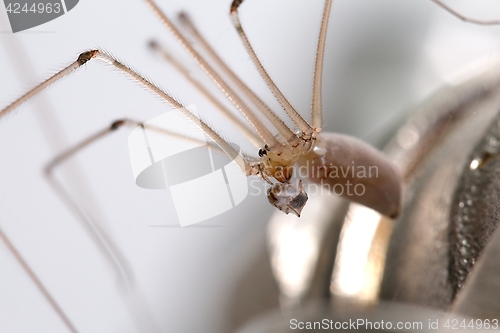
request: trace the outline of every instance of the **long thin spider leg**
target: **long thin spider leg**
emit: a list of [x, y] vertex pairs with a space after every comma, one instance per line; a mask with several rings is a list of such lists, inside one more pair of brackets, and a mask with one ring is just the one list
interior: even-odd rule
[[326, 37], [330, 13], [332, 4], [332, 0], [326, 0], [322, 19], [316, 55], [316, 58], [314, 72], [313, 87], [311, 107], [311, 124], [315, 131], [320, 132], [322, 127], [322, 77]]
[[[129, 284], [132, 281], [130, 272], [127, 268], [126, 262], [113, 244], [113, 242], [106, 237], [106, 233], [99, 228], [95, 223], [93, 226], [87, 225], [83, 226], [90, 232], [91, 236], [104, 256], [108, 261], [119, 276]], [[0, 118], [4, 117], [17, 107], [43, 90], [54, 83], [73, 72], [89, 60], [89, 53], [87, 52], [79, 56], [77, 60], [65, 68], [37, 86], [19, 98], [4, 109], [0, 111]], [[99, 229], [100, 233], [96, 233], [97, 229]], [[102, 240], [106, 244], [101, 244]]]
[[78, 332], [73, 324], [61, 308], [54, 299], [38, 277], [31, 268], [1, 228], [0, 229], [0, 238], [4, 243], [9, 250], [16, 259], [26, 273], [34, 283], [38, 289], [54, 310], [58, 315], [68, 329], [70, 331], [74, 333]]
[[[121, 253], [113, 246], [113, 244], [99, 226], [92, 218], [78, 203], [64, 186], [54, 176], [54, 172], [56, 168], [90, 145], [97, 142], [112, 133], [125, 126], [132, 127], [141, 126], [148, 131], [154, 132], [162, 135], [166, 135], [194, 143], [198, 145], [208, 145], [213, 151], [226, 155], [219, 146], [212, 142], [207, 142], [180, 134], [172, 132], [162, 128], [145, 124], [139, 121], [128, 119], [120, 119], [64, 151], [52, 159], [46, 166], [44, 171], [48, 181], [55, 191], [66, 205], [84, 225], [89, 233], [93, 235], [93, 239], [98, 239], [97, 245], [101, 250], [106, 260], [118, 271], [129, 268], [119, 264], [126, 261], [119, 258], [114, 258]], [[140, 331], [157, 332], [159, 331], [153, 317], [140, 294], [135, 289], [135, 292], [130, 293], [133, 297], [131, 305], [132, 314], [135, 318]], [[108, 247], [113, 247], [111, 251], [108, 251]], [[133, 310], [139, 308], [140, 312]], [[131, 274], [120, 274], [126, 276]]]
[[107, 234], [91, 216], [73, 200], [71, 195], [67, 191], [50, 173], [46, 173], [49, 183], [62, 200], [72, 212], [80, 220], [87, 233], [90, 235], [96, 246], [107, 262], [117, 274], [119, 280], [126, 289], [130, 289], [132, 287], [133, 281], [132, 273], [124, 256]]
[[299, 139], [288, 127], [248, 86], [229, 68], [199, 31], [186, 13], [183, 12], [179, 14], [179, 19], [182, 25], [197, 41], [208, 55], [214, 60], [217, 65], [236, 85], [241, 92], [247, 96], [250, 100], [275, 127], [288, 142], [292, 147], [296, 147], [299, 143]]
[[244, 136], [250, 140], [255, 147], [260, 148], [264, 145], [261, 139], [245, 124], [229, 110], [200, 82], [191, 76], [188, 69], [178, 60], [174, 57], [164, 48], [155, 41], [151, 41], [149, 45], [154, 51], [159, 53], [162, 57], [173, 65], [185, 78], [187, 80], [206, 98], [226, 117], [240, 130]]
[[[118, 248], [96, 221], [75, 202], [70, 194], [66, 190], [52, 175], [52, 167], [47, 167], [45, 173], [49, 181], [49, 183], [67, 206], [78, 218], [82, 223], [83, 226], [105, 259], [117, 274], [119, 280], [123, 283], [126, 288], [130, 288], [133, 283], [132, 273], [126, 260]], [[100, 132], [94, 136], [94, 140], [104, 135], [104, 133]]]
[[[133, 284], [133, 275], [128, 262], [106, 233], [100, 227], [88, 213], [85, 220], [80, 219], [85, 229], [96, 246], [104, 260], [117, 275], [121, 291], [127, 291], [126, 303], [131, 307], [135, 306], [141, 309], [140, 314], [132, 309], [131, 315], [134, 319], [139, 331], [158, 332], [157, 326], [151, 312], [144, 301], [139, 289], [140, 287]], [[60, 147], [66, 141], [64, 133], [60, 130], [61, 126], [54, 117], [50, 104], [47, 100], [43, 99], [35, 104], [35, 114], [48, 142], [52, 148]], [[73, 325], [41, 283], [39, 279], [14, 247], [4, 233], [2, 238], [16, 259], [33, 281], [36, 286], [68, 328], [69, 331], [76, 332]], [[97, 206], [89, 192], [84, 178], [76, 166], [72, 164], [71, 168], [66, 168], [63, 173], [64, 177], [73, 188], [78, 188], [80, 197], [85, 202], [90, 202], [94, 217]], [[22, 68], [25, 75], [30, 71], [30, 63], [27, 59], [23, 59], [25, 53], [22, 47], [13, 40], [8, 44], [17, 50], [14, 54], [12, 61]], [[62, 196], [62, 192], [55, 192]], [[125, 286], [129, 289], [123, 290]]]
[[500, 25], [500, 20], [481, 20], [477, 19], [469, 18], [461, 14], [449, 6], [443, 3], [442, 1], [438, 0], [430, 0], [447, 11], [454, 16], [458, 18], [463, 21], [475, 24], [482, 25]]
[[233, 103], [243, 114], [257, 131], [265, 143], [272, 149], [279, 149], [282, 145], [262, 123], [243, 100], [239, 96], [221, 77], [209, 64], [190, 44], [186, 39], [159, 8], [154, 1], [150, 0], [144, 0], [150, 7], [164, 25], [172, 34], [192, 57], [197, 61], [199, 65], [212, 79]]
[[[112, 65], [125, 73], [155, 93], [175, 108], [180, 111], [200, 128], [206, 134], [225, 152], [227, 156], [231, 158], [245, 174], [250, 175], [254, 173], [256, 169], [239, 153], [208, 125], [188, 110], [188, 108], [168, 94], [160, 88], [109, 55], [102, 52], [98, 51], [97, 59], [100, 59]], [[276, 140], [273, 136], [274, 141]]]
[[83, 53], [76, 61], [72, 63], [68, 66], [51, 77], [35, 87], [22, 96], [0, 111], [0, 119], [5, 116], [25, 102], [30, 99], [37, 94], [59, 80], [73, 72], [80, 67], [89, 60], [82, 57]]
[[233, 23], [247, 51], [264, 81], [265, 81], [271, 91], [289, 116], [292, 120], [303, 133], [308, 136], [312, 135], [313, 129], [307, 122], [295, 109], [272, 80], [260, 61], [252, 47], [242, 27], [238, 13], [238, 8], [244, 0], [234, 0], [231, 6], [230, 13]]
[[192, 137], [187, 136], [158, 127], [145, 124], [139, 121], [128, 119], [122, 119], [115, 121], [109, 126], [99, 131], [59, 154], [50, 161], [45, 168], [45, 173], [50, 177], [53, 171], [56, 167], [70, 158], [83, 149], [101, 139], [114, 132], [118, 129], [124, 126], [134, 127], [141, 126], [147, 130], [177, 138], [197, 144], [208, 145], [217, 152], [224, 153], [219, 146], [211, 142], [204, 142]]
[[53, 175], [54, 169], [90, 145], [102, 139], [122, 127], [126, 126], [133, 127], [140, 126], [149, 131], [177, 138], [197, 144], [207, 145], [216, 152], [226, 154], [219, 146], [212, 142], [206, 142], [158, 127], [144, 124], [142, 122], [129, 119], [122, 119], [113, 122], [111, 125], [99, 131], [64, 151], [52, 159], [45, 167], [45, 174], [49, 182], [60, 197], [67, 206], [78, 218], [84, 222], [84, 226], [88, 229], [87, 231], [93, 235], [93, 239], [103, 240], [96, 244], [101, 248], [101, 252], [104, 253], [106, 258], [117, 271], [125, 268], [117, 266], [124, 260], [116, 260], [115, 257], [118, 252], [116, 248], [109, 252], [106, 246], [112, 246], [113, 244], [110, 240], [106, 239], [106, 235], [91, 218], [80, 206], [69, 193], [57, 180]]
[[[129, 76], [156, 94], [162, 99], [181, 112], [205, 132], [240, 168], [246, 175], [251, 175], [257, 172], [256, 167], [252, 165], [240, 154], [224, 140], [213, 130], [205, 123], [198, 118], [192, 113], [185, 106], [170, 95], [133, 70], [123, 64], [111, 56], [99, 50], [91, 50], [81, 54], [76, 61], [37, 86], [31, 90], [7, 107], [0, 111], [0, 118], [7, 114], [24, 102], [44, 89], [77, 69], [92, 59], [95, 58], [113, 66]], [[274, 142], [277, 140], [269, 133]], [[267, 131], [265, 127], [262, 128]]]

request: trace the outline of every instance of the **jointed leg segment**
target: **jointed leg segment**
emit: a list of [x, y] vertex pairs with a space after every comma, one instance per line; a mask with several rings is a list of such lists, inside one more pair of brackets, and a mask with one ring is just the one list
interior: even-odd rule
[[45, 169], [45, 174], [51, 178], [54, 168], [55, 168], [85, 148], [121, 128], [125, 126], [133, 127], [137, 127], [139, 126], [149, 131], [191, 142], [198, 144], [207, 145], [219, 152], [224, 153], [219, 146], [211, 142], [205, 143], [191, 137], [169, 131], [162, 128], [145, 124], [139, 121], [128, 119], [121, 119], [115, 121], [109, 126], [99, 131], [64, 151], [52, 159], [47, 165]]
[[215, 61], [216, 64], [238, 88], [259, 110], [273, 125], [288, 144], [293, 147], [297, 147], [300, 143], [298, 138], [278, 116], [233, 72], [219, 56], [199, 31], [186, 13], [180, 13], [179, 18], [182, 25], [198, 43], [211, 59]]
[[305, 137], [312, 135], [313, 129], [295, 109], [273, 81], [263, 66], [252, 47], [242, 27], [238, 13], [238, 8], [244, 0], [236, 0], [232, 2], [230, 14], [234, 25], [247, 51], [264, 81], [265, 81], [271, 91], [292, 120], [301, 131]]
[[229, 110], [199, 81], [198, 81], [191, 76], [188, 70], [185, 66], [162, 47], [155, 41], [151, 41], [149, 44], [150, 48], [156, 52], [160, 53], [161, 56], [170, 63], [201, 93], [215, 106], [221, 111], [221, 113], [233, 123], [243, 135], [253, 143], [255, 147], [259, 148], [263, 146], [262, 140], [245, 124]]
[[234, 104], [244, 115], [260, 135], [265, 144], [275, 149], [281, 146], [281, 144], [272, 133], [268, 130], [251, 110], [249, 106], [242, 99], [222, 78], [213, 68], [193, 47], [160, 9], [154, 1], [150, 0], [145, 0], [146, 2], [167, 28], [191, 56], [197, 61], [199, 65], [212, 79]]
[[[8, 114], [14, 109], [53, 83], [59, 80], [65, 76], [71, 73], [94, 58], [105, 62], [113, 66], [128, 75], [141, 84], [156, 94], [172, 106], [181, 112], [197, 125], [230, 157], [235, 161], [242, 171], [248, 175], [253, 174], [253, 168], [247, 160], [242, 155], [237, 152], [213, 130], [206, 124], [189, 111], [183, 104], [139, 74], [123, 64], [111, 56], [99, 50], [91, 50], [81, 54], [76, 61], [47, 80], [41, 83], [7, 107], [0, 111], [0, 118]], [[241, 158], [235, 159], [238, 154]]]
[[316, 132], [320, 132], [322, 127], [322, 77], [324, 56], [326, 41], [326, 36], [331, 8], [332, 4], [332, 0], [326, 0], [321, 25], [317, 49], [314, 72], [313, 87], [311, 109], [311, 124]]

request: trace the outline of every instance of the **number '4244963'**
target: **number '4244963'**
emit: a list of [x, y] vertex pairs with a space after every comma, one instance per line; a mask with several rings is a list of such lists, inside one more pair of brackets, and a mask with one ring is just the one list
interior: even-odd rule
[[447, 319], [444, 325], [444, 328], [454, 330], [464, 330], [479, 329], [483, 329], [487, 330], [490, 329], [495, 330], [499, 328], [498, 319], [469, 319], [471, 320], [463, 319], [461, 322], [457, 319]]
[[13, 14], [20, 13], [56, 13], [56, 14], [61, 12], [61, 4], [56, 2], [57, 3], [35, 3], [30, 6], [26, 3], [22, 4], [23, 3], [9, 3], [6, 8], [7, 13], [15, 13]]

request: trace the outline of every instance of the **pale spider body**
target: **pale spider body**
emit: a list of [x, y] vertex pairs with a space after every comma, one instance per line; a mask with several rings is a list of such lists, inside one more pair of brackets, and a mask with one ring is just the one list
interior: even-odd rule
[[[268, 87], [299, 132], [297, 134], [230, 69], [225, 65], [185, 12], [179, 16], [183, 31], [176, 26], [153, 0], [145, 1], [163, 24], [235, 106], [245, 117], [258, 135], [250, 132], [246, 124], [233, 116], [230, 111], [218, 104], [218, 109], [234, 123], [257, 148], [265, 143], [264, 149], [259, 149], [260, 162], [256, 163], [236, 150], [204, 121], [200, 119], [183, 103], [136, 71], [102, 50], [92, 50], [81, 53], [76, 60], [33, 88], [0, 111], [0, 118], [7, 115], [51, 85], [70, 75], [94, 59], [101, 61], [123, 73], [162, 99], [196, 124], [216, 145], [220, 151], [230, 157], [247, 177], [259, 175], [271, 185], [267, 195], [270, 203], [287, 214], [291, 212], [299, 216], [308, 199], [300, 179], [297, 185], [292, 184], [293, 166], [298, 159], [311, 151], [324, 157], [315, 160], [319, 163], [313, 166], [304, 165], [306, 169], [315, 168], [324, 173], [320, 180], [342, 186], [340, 194], [355, 202], [362, 203], [390, 217], [396, 217], [399, 213], [401, 198], [401, 180], [397, 171], [383, 155], [360, 141], [347, 140], [323, 140], [319, 149], [315, 145], [317, 135], [322, 131], [322, 79], [327, 30], [333, 0], [325, 0], [315, 60], [310, 122], [306, 121], [288, 100], [268, 74], [247, 36], [239, 17], [239, 10], [242, 0], [235, 0], [231, 5], [230, 13], [233, 24], [254, 65]], [[46, 167], [45, 172], [54, 186], [60, 188], [53, 176], [53, 169], [71, 158], [82, 150], [123, 126], [142, 126], [145, 130], [162, 131], [164, 135], [173, 136], [177, 134], [133, 120], [126, 119], [113, 122], [111, 126], [99, 131], [59, 154]], [[349, 186], [355, 175], [350, 176], [346, 173], [332, 175], [331, 168], [349, 169], [360, 166], [377, 169], [375, 177], [358, 176], [355, 187], [361, 186], [362, 190], [353, 194], [343, 189], [344, 184]], [[156, 42], [152, 41], [150, 45], [153, 50], [163, 56], [181, 72], [187, 75], [182, 63], [178, 61]], [[216, 100], [203, 85], [193, 80], [194, 85], [216, 104]], [[188, 32], [201, 46], [198, 51], [186, 38]], [[73, 201], [64, 189], [57, 190], [66, 201]], [[382, 177], [382, 185], [388, 182], [389, 186], [380, 187], [378, 168]], [[79, 210], [77, 202], [70, 202], [74, 209]], [[266, 126], [259, 115], [270, 123]], [[186, 136], [186, 140], [195, 140]]]
[[[482, 30], [462, 23], [425, 1], [406, 3], [396, 1], [381, 4], [373, 2], [337, 1], [333, 10], [329, 57], [336, 65], [328, 70], [325, 86], [334, 93], [327, 95], [325, 104], [334, 105], [325, 115], [326, 127], [371, 138], [372, 128], [379, 129], [392, 112], [413, 105], [446, 79], [446, 74], [476, 58], [490, 55], [492, 47], [488, 41], [497, 41], [493, 33], [485, 39], [476, 37], [488, 35]], [[109, 280], [109, 270], [96, 264], [101, 262], [92, 245], [81, 241], [81, 230], [72, 223], [73, 218], [47, 188], [39, 170], [54, 154], [68, 146], [63, 141], [55, 152], [47, 149], [38, 130], [34, 107], [28, 106], [19, 113], [1, 121], [4, 158], [9, 163], [2, 163], [2, 224], [29, 257], [57, 297], [67, 300], [63, 304], [71, 315], [85, 313], [85, 318], [76, 319], [78, 326], [94, 327], [94, 331], [105, 330], [136, 331], [116, 309], [122, 304], [120, 296], [115, 299], [104, 297], [108, 290], [95, 287]], [[120, 186], [106, 184], [102, 178], [91, 178], [90, 184], [96, 188], [96, 201], [103, 203], [108, 217], [118, 216], [111, 228], [136, 269], [142, 272], [140, 284], [146, 287], [147, 298], [163, 297], [165, 304], [154, 303], [163, 313], [160, 320], [166, 328], [179, 328], [173, 324], [184, 314], [181, 309], [170, 306], [172, 298], [199, 304], [200, 308], [190, 309], [189, 314], [210, 312], [214, 319], [221, 320], [225, 309], [212, 302], [220, 296], [193, 299], [192, 286], [199, 285], [209, 290], [219, 287], [218, 279], [199, 281], [200, 273], [214, 264], [223, 266], [225, 255], [229, 248], [244, 266], [245, 258], [251, 260], [250, 254], [232, 247], [233, 241], [212, 234], [190, 238], [174, 233], [161, 233], [163, 229], [151, 228], [152, 233], [135, 244], [151, 246], [130, 246], [129, 241], [138, 235], [140, 230], [123, 221], [138, 220], [153, 224], [163, 223], [167, 212], [158, 192], [137, 190], [132, 184], [128, 187], [129, 168], [122, 163], [128, 159], [126, 148], [103, 149], [91, 151], [80, 162], [94, 174], [93, 165], [111, 155], [110, 163], [120, 160], [105, 177], [110, 179], [116, 174]], [[13, 83], [9, 80], [2, 80], [3, 106], [32, 85], [64, 65], [87, 47], [102, 46], [158, 81], [185, 100], [189, 90], [179, 79], [162, 79], [164, 65], [152, 60], [144, 45], [153, 32], [162, 35], [163, 29], [141, 2], [129, 3], [128, 14], [116, 13], [122, 2], [108, 3], [83, 1], [72, 13], [35, 30], [42, 32], [58, 30], [58, 34], [19, 34], [12, 37], [23, 40], [37, 72], [28, 72], [29, 83]], [[118, 75], [107, 75], [102, 67], [89, 66], [75, 78], [70, 78], [43, 93], [56, 103], [61, 121], [72, 142], [76, 142], [101, 126], [128, 114], [145, 120], [156, 115], [163, 106]], [[27, 291], [21, 298], [24, 306], [12, 306], [14, 297], [1, 297], [2, 307], [36, 319], [30, 322], [2, 321], [2, 330], [16, 332], [12, 327], [28, 327], [32, 330], [63, 331], [58, 320], [47, 307], [29, 281], [22, 282], [23, 273], [4, 250], [5, 273], [2, 277], [2, 290], [7, 291], [8, 286]], [[258, 239], [260, 230], [264, 229], [269, 208], [239, 207], [237, 217], [245, 217], [246, 222], [234, 227], [235, 212], [213, 220], [233, 227], [226, 229], [237, 239]], [[310, 83], [281, 78], [295, 65], [299, 71], [303, 64], [293, 63], [284, 64], [288, 69], [280, 72], [283, 56], [274, 61], [271, 53], [266, 58], [266, 64], [285, 91], [294, 96], [294, 103], [310, 95]], [[444, 22], [431, 31], [445, 31], [452, 41], [460, 38], [460, 43], [450, 44], [444, 37], [426, 42], [443, 52], [439, 55], [431, 53], [424, 63], [413, 47], [418, 44], [419, 49], [430, 36], [427, 31], [428, 23]], [[206, 26], [220, 49], [232, 42], [239, 44], [228, 23], [217, 31], [212, 19]], [[413, 44], [407, 45], [397, 38], [392, 41], [384, 27], [389, 23], [411, 33]], [[381, 71], [376, 68], [382, 68], [399, 78], [378, 91]], [[19, 73], [14, 73], [11, 58], [4, 59], [2, 77], [20, 77]], [[190, 6], [189, 13], [205, 12], [207, 4], [184, 1], [181, 9]], [[58, 268], [80, 256], [83, 251], [88, 259], [78, 259], [78, 266], [65, 272]], [[242, 51], [233, 61], [233, 66], [253, 67]], [[228, 1], [223, 1], [216, 11], [221, 23], [226, 22]], [[315, 37], [316, 25], [309, 36], [295, 39], [286, 32], [280, 37], [293, 39], [300, 45]], [[370, 41], [377, 41], [385, 50], [382, 54], [370, 53]], [[139, 198], [145, 196], [156, 203], [154, 212], [149, 208], [147, 199], [142, 202], [146, 208], [140, 211]], [[184, 321], [181, 331], [194, 331], [195, 321]], [[212, 323], [203, 327], [206, 331], [220, 332], [220, 325]], [[311, 51], [306, 63], [312, 64], [313, 41], [304, 48]], [[181, 6], [173, 8], [169, 5], [161, 4], [172, 16]], [[437, 79], [428, 75], [429, 68], [439, 68]], [[259, 53], [273, 52], [279, 54], [280, 48], [264, 48]], [[91, 308], [73, 300], [81, 298], [92, 304]], [[182, 262], [177, 262], [173, 253], [183, 253]], [[377, 114], [377, 118], [365, 118], [362, 112]], [[319, 5], [315, 16], [307, 18], [316, 22], [321, 9]], [[202, 26], [204, 14], [197, 14], [196, 21]], [[250, 81], [261, 80], [249, 72]], [[415, 69], [417, 64], [424, 64], [417, 75]], [[5, 53], [14, 51], [6, 42]], [[471, 42], [478, 46], [471, 55]], [[260, 199], [250, 198], [254, 204], [261, 204]], [[361, 68], [364, 75], [351, 74]], [[88, 26], [89, 15], [96, 21]], [[125, 208], [124, 202], [138, 203]], [[167, 266], [169, 274], [158, 271]], [[246, 21], [250, 27], [252, 19], [250, 14]], [[349, 68], [350, 74], [343, 73], [342, 68]], [[171, 289], [158, 287], [170, 283]], [[127, 195], [136, 190], [140, 195]], [[77, 13], [85, 14], [77, 21]], [[310, 67], [302, 75], [310, 75]], [[136, 53], [126, 53], [135, 47]], [[232, 53], [229, 47], [222, 52]], [[275, 39], [269, 43], [278, 46]], [[143, 258], [152, 258], [146, 264]], [[169, 214], [168, 221], [176, 218]], [[175, 80], [177, 87], [169, 85]], [[360, 76], [369, 81], [357, 80]], [[422, 88], [423, 81], [429, 88]], [[126, 98], [136, 94], [138, 98]], [[356, 97], [367, 94], [367, 98]]]

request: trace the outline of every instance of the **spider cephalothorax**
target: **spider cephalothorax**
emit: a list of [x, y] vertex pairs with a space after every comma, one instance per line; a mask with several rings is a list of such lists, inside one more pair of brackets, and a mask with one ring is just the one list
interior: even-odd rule
[[302, 179], [297, 183], [291, 182], [294, 171], [294, 165], [300, 156], [293, 153], [299, 149], [295, 149], [288, 145], [284, 145], [270, 149], [267, 145], [259, 151], [260, 160], [259, 165], [260, 174], [264, 180], [271, 185], [267, 192], [267, 196], [270, 203], [277, 208], [287, 214], [291, 212], [300, 217], [300, 214], [308, 199], [307, 193], [303, 190]]

